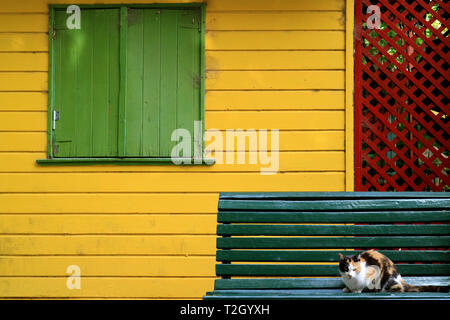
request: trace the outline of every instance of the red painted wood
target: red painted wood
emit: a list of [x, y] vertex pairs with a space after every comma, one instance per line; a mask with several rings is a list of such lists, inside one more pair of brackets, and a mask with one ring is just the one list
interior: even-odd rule
[[[449, 5], [443, 1], [407, 0], [363, 0], [355, 2], [355, 191], [450, 191], [450, 155], [449, 84], [450, 80], [449, 65], [449, 52], [450, 36], [448, 21]], [[371, 14], [366, 13], [367, 7], [374, 4], [379, 5], [381, 13], [381, 29], [368, 30], [366, 22]], [[442, 24], [437, 28], [433, 27], [436, 18]], [[425, 36], [431, 32], [431, 37]]]

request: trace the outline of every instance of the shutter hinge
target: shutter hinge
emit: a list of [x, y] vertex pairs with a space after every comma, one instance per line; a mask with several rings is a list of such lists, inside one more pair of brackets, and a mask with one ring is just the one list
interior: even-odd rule
[[52, 129], [53, 130], [55, 130], [56, 122], [57, 121], [60, 119], [59, 111], [54, 110], [53, 113]]

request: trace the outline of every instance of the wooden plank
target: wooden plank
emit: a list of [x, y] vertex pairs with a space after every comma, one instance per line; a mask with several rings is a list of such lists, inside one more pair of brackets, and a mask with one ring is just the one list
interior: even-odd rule
[[45, 14], [20, 14], [16, 13], [12, 14], [8, 13], [9, 14], [0, 14], [0, 32], [48, 32], [48, 16]]
[[215, 279], [214, 290], [228, 290], [251, 289], [327, 289], [344, 288], [342, 278], [299, 278], [265, 279]]
[[167, 235], [163, 236], [159, 235], [82, 235], [78, 236], [56, 235], [49, 236], [45, 235], [0, 235], [0, 255], [108, 255], [213, 255], [215, 247], [215, 235]]
[[[215, 290], [227, 290], [250, 289], [315, 289], [313, 288], [322, 289], [328, 289], [343, 288], [343, 283], [340, 277], [338, 278], [296, 278], [274, 279], [219, 279], [215, 280]], [[450, 277], [440, 276], [433, 277], [402, 277], [406, 283], [414, 285], [447, 285], [450, 281]]]
[[256, 211], [250, 212], [246, 211], [218, 212], [218, 222], [243, 222], [280, 223], [284, 222], [291, 223], [338, 223], [377, 222], [420, 222], [425, 221], [430, 222], [445, 221], [449, 221], [449, 210], [437, 210], [411, 211], [395, 211], [381, 210], [383, 211], [349, 212], [321, 212], [317, 211], [309, 212], [260, 212]]
[[397, 210], [412, 210], [435, 209], [444, 210], [450, 208], [450, 198], [445, 198], [441, 199], [384, 199], [362, 200], [319, 200], [313, 201], [307, 200], [303, 201], [279, 200], [232, 200], [220, 199], [219, 204], [219, 210], [259, 210], [288, 211], [292, 210], [323, 211], [332, 210], [347, 211], [370, 210], [391, 210], [394, 208]]
[[289, 299], [298, 300], [304, 299], [307, 300], [316, 300], [320, 301], [327, 300], [379, 300], [450, 300], [450, 295], [447, 293], [421, 292], [417, 293], [412, 292], [394, 293], [391, 292], [385, 293], [380, 292], [376, 293], [343, 293], [341, 289], [311, 289], [300, 289], [296, 290], [221, 290], [215, 291], [202, 298], [212, 300], [218, 299], [221, 300], [225, 299], [230, 300], [232, 299], [237, 300], [255, 299], [260, 300], [264, 299], [271, 300], [291, 300]]
[[24, 298], [28, 297], [37, 298], [73, 298], [77, 297], [106, 298], [165, 298], [198, 299], [204, 294], [206, 289], [213, 287], [214, 278], [197, 277], [193, 278], [178, 277], [174, 278], [118, 277], [82, 277], [80, 290], [69, 290], [66, 285], [67, 277], [0, 277], [1, 297], [11, 297]]
[[36, 51], [41, 52], [48, 52], [48, 35], [45, 33], [0, 33], [0, 51], [13, 52], [32, 52]]
[[48, 87], [48, 76], [46, 72], [0, 72], [0, 85], [1, 91], [47, 91]]
[[82, 278], [89, 277], [125, 277], [129, 276], [134, 277], [214, 277], [214, 266], [215, 260], [213, 256], [209, 257], [197, 256], [192, 257], [176, 256], [73, 256], [66, 257], [62, 256], [1, 256], [2, 266], [0, 270], [1, 277], [7, 277], [11, 276], [18, 277], [67, 277], [66, 269], [71, 265], [78, 265], [81, 271]]
[[158, 156], [160, 149], [160, 114], [164, 109], [160, 103], [161, 85], [161, 40], [161, 17], [156, 10], [144, 10], [144, 21], [143, 30], [145, 35], [145, 39], [143, 48], [144, 52], [144, 62], [145, 71], [143, 75], [143, 101], [142, 138], [142, 151], [143, 155], [152, 156]]
[[[335, 91], [317, 90], [315, 91], [207, 91], [205, 95], [206, 103], [206, 111], [229, 110], [258, 110], [262, 111], [273, 110], [278, 110], [325, 109], [331, 109], [344, 110], [344, 91]], [[208, 52], [206, 58], [210, 57], [218, 52]], [[270, 60], [268, 63], [272, 64], [273, 60]], [[218, 64], [222, 64], [222, 59]], [[234, 54], [235, 52], [229, 51]]]
[[[206, 51], [206, 66], [207, 70], [288, 70], [345, 69], [344, 51]], [[284, 101], [278, 101], [278, 103], [284, 103]]]
[[150, 235], [171, 235], [181, 234], [186, 235], [190, 234], [195, 235], [215, 235], [216, 217], [214, 214], [185, 214], [181, 215], [173, 214], [159, 214], [155, 215], [147, 214], [114, 214], [110, 215], [88, 214], [64, 214], [62, 213], [57, 215], [53, 214], [30, 214], [26, 215], [22, 214], [0, 214], [0, 234], [24, 234], [69, 235], [73, 234], [80, 235], [99, 235], [103, 234], [116, 235], [131, 235], [135, 234]]
[[341, 0], [324, 0], [313, 2], [301, 2], [294, 0], [272, 1], [274, 0], [249, 0], [245, 1], [235, 0], [229, 0], [225, 2], [218, 0], [210, 0], [207, 4], [207, 10], [212, 11], [220, 11], [224, 10], [229, 11], [235, 11], [248, 10], [257, 11], [276, 10], [280, 10], [280, 6], [282, 6], [283, 10], [299, 10], [303, 11], [316, 10], [322, 10], [326, 11], [335, 10], [342, 10], [344, 7], [344, 2]]
[[206, 122], [207, 129], [225, 130], [228, 129], [268, 129], [291, 130], [342, 130], [344, 127], [344, 112], [340, 111], [277, 111], [269, 112], [247, 111], [219, 111], [217, 112], [206, 114]]
[[339, 237], [318, 237], [308, 238], [286, 237], [282, 238], [278, 237], [250, 238], [217, 238], [217, 248], [224, 249], [279, 249], [283, 248], [290, 249], [298, 249], [305, 248], [309, 249], [318, 248], [380, 248], [391, 248], [406, 247], [410, 248], [437, 247], [445, 247], [449, 245], [450, 241], [450, 236], [391, 236], [387, 237], [383, 236], [375, 237], [357, 237], [353, 238]]
[[[231, 10], [229, 11], [242, 10], [259, 10], [263, 11], [268, 10], [279, 10], [280, 6], [279, 1], [267, 0], [252, 0], [243, 2], [238, 0], [229, 0], [226, 2], [219, 0], [208, 0], [207, 10], [212, 11]], [[343, 9], [345, 4], [342, 0], [325, 0], [314, 2], [299, 2], [295, 0], [283, 0], [283, 8], [286, 10], [315, 10], [328, 11], [333, 10], [335, 11]], [[4, 4], [1, 9], [0, 12], [35, 12], [44, 13], [48, 12], [48, 6], [46, 2], [37, 2], [34, 0], [22, 0], [20, 3], [10, 2]], [[71, 4], [96, 4], [99, 2], [95, 0], [73, 0]], [[108, 3], [115, 4], [132, 4], [136, 2], [133, 0], [109, 0]], [[178, 0], [165, 0], [158, 3], [174, 3], [179, 5], [180, 1]], [[66, 4], [66, 2], [59, 0], [52, 0], [51, 3]], [[183, 3], [196, 2], [204, 2], [200, 0], [188, 0]]]
[[48, 96], [46, 92], [0, 92], [0, 111], [47, 111], [48, 100]]
[[47, 112], [0, 112], [0, 131], [46, 131], [47, 119]]
[[[45, 151], [47, 147], [46, 141], [47, 135], [43, 132], [0, 132], [0, 151], [11, 151], [15, 152], [20, 151]], [[2, 154], [0, 157], [1, 160], [0, 171], [16, 171], [11, 169], [11, 165], [14, 165], [15, 154]], [[35, 155], [26, 154], [28, 161], [32, 161], [36, 158]], [[34, 167], [34, 163], [29, 163], [30, 167]], [[8, 157], [10, 161], [6, 161]]]
[[178, 54], [177, 13], [168, 11], [161, 11], [165, 13], [161, 17], [161, 37], [163, 40], [161, 43], [161, 87], [160, 104], [162, 108], [159, 118], [160, 138], [160, 156], [170, 157], [172, 148], [177, 144], [171, 140], [171, 135], [176, 126], [176, 118], [177, 96], [173, 93], [177, 91], [177, 80], [178, 72], [176, 63]]
[[249, 31], [211, 31], [206, 33], [206, 41], [205, 46], [206, 50], [341, 50], [345, 49], [345, 32], [341, 31]]
[[48, 72], [48, 53], [26, 53], [6, 52], [8, 53], [0, 52], [0, 71], [41, 71]]
[[[337, 265], [295, 265], [291, 264], [287, 265], [279, 264], [251, 264], [247, 265], [243, 264], [216, 264], [216, 274], [222, 276], [339, 276], [339, 270]], [[399, 264], [397, 266], [398, 270], [401, 275], [428, 275], [450, 275], [450, 265], [446, 264]]]
[[0, 211], [4, 214], [31, 214], [54, 213], [61, 214], [68, 213], [73, 214], [98, 213], [114, 215], [117, 214], [136, 214], [167, 213], [171, 214], [184, 213], [191, 213], [195, 214], [208, 213], [213, 214], [217, 212], [217, 206], [218, 194], [213, 193], [209, 194], [170, 193], [166, 194], [157, 193], [149, 194], [122, 194], [118, 193], [110, 194], [90, 194], [82, 193], [80, 194], [0, 194]]
[[119, 44], [120, 48], [119, 49], [119, 96], [118, 119], [118, 143], [117, 152], [119, 157], [123, 157], [126, 152], [126, 118], [127, 86], [127, 50], [126, 46], [120, 44], [127, 43], [128, 29], [127, 8], [123, 6], [120, 7]]
[[[8, 133], [0, 132], [0, 151], [15, 152], [13, 153], [4, 153], [0, 154], [0, 172], [95, 172], [99, 171], [126, 172], [239, 172], [260, 172], [261, 168], [268, 168], [267, 164], [262, 162], [260, 157], [256, 154], [256, 163], [250, 163], [249, 159], [254, 156], [247, 152], [236, 152], [235, 157], [242, 157], [246, 159], [244, 164], [227, 163], [225, 155], [214, 154], [212, 158], [216, 159], [216, 163], [212, 166], [178, 166], [171, 164], [147, 166], [130, 164], [128, 165], [93, 165], [89, 166], [85, 165], [59, 166], [41, 166], [36, 163], [36, 160], [46, 158], [46, 144], [45, 133]], [[283, 152], [279, 153], [279, 172], [319, 171], [321, 172], [330, 171], [344, 171], [344, 153], [341, 151], [332, 151], [328, 152]], [[218, 162], [222, 159], [221, 163]]]
[[[262, 175], [258, 173], [174, 173], [170, 175], [163, 173], [114, 173], [68, 173], [64, 175], [60, 173], [47, 173], [43, 174], [37, 173], [24, 174], [18, 173], [0, 173], [0, 192], [112, 192], [116, 193], [123, 192], [208, 192], [231, 191], [260, 191], [262, 186], [268, 191], [285, 190], [289, 191], [298, 190], [318, 191], [331, 190], [336, 191], [343, 190], [343, 172], [330, 173], [326, 172], [287, 173], [280, 175]], [[241, 181], [237, 186], [236, 181]]]
[[344, 89], [344, 71], [337, 70], [337, 71], [322, 70], [314, 71], [285, 71], [206, 71], [206, 90], [268, 90], [285, 89], [289, 90], [302, 89], [331, 89], [340, 90]]
[[343, 30], [345, 29], [343, 12], [309, 12], [290, 11], [262, 12], [255, 11], [253, 12], [213, 12], [208, 14], [206, 18], [206, 28], [208, 31], [229, 30], [295, 30]]
[[[186, 129], [191, 135], [190, 143], [192, 147], [188, 156], [194, 157], [194, 147], [199, 146], [194, 139], [194, 121], [202, 121], [201, 115], [200, 96], [201, 94], [200, 89], [203, 70], [200, 70], [200, 52], [199, 48], [201, 47], [200, 30], [201, 16], [199, 10], [186, 10], [178, 16], [178, 33], [177, 46], [178, 50], [177, 63], [178, 67], [177, 74], [177, 94], [176, 117], [176, 128]], [[196, 148], [196, 156], [199, 156]]]
[[354, 70], [354, 47], [353, 49], [354, 41], [354, 27], [355, 23], [354, 12], [355, 5], [354, 0], [346, 0], [345, 20], [346, 36], [346, 51], [345, 55], [346, 73], [346, 81], [345, 85], [346, 89], [345, 93], [346, 95], [345, 100], [346, 108], [346, 139], [345, 137], [346, 145], [346, 191], [355, 191], [355, 178], [354, 173], [355, 169], [354, 154], [354, 136], [355, 132], [354, 119], [354, 79], [355, 75]]
[[[219, 112], [207, 113], [205, 123], [208, 130], [245, 129], [256, 129], [305, 130], [342, 130], [344, 127], [344, 112], [340, 111], [278, 111], [268, 112], [246, 111], [217, 111]], [[0, 131], [12, 131], [16, 130], [31, 131], [47, 131], [47, 113], [39, 112], [29, 112], [25, 113], [13, 112], [1, 113], [2, 120], [1, 124], [10, 130], [0, 128]], [[314, 141], [322, 141], [325, 137], [319, 134]], [[316, 132], [303, 133], [312, 137]], [[16, 122], [17, 117], [20, 117], [20, 121]], [[280, 138], [280, 144], [284, 142]], [[303, 142], [296, 142], [300, 144]], [[339, 146], [336, 148], [343, 148]]]
[[118, 152], [118, 117], [119, 103], [118, 99], [119, 89], [119, 32], [110, 32], [117, 29], [119, 18], [119, 10], [106, 10], [104, 11], [96, 10], [94, 18], [96, 22], [93, 34], [93, 41], [95, 45], [92, 54], [93, 67], [92, 72], [92, 86], [93, 90], [92, 105], [92, 133], [91, 140], [92, 156], [117, 156]]
[[[298, 251], [290, 250], [218, 250], [216, 254], [217, 261], [266, 261], [289, 262], [338, 262], [339, 258], [338, 253], [348, 256], [355, 255], [362, 251], [346, 250], [328, 250], [324, 251], [314, 250], [302, 250]], [[427, 262], [435, 262], [437, 261], [450, 262], [450, 255], [449, 251], [435, 250], [376, 250], [388, 257], [393, 261], [398, 262], [414, 262], [418, 261]]]
[[146, 70], [144, 70], [144, 32], [143, 28], [144, 24], [144, 9], [134, 9], [132, 10], [127, 10], [126, 17], [127, 21], [126, 58], [126, 85], [125, 119], [126, 119], [124, 139], [125, 139], [125, 149], [124, 156], [133, 156], [137, 157], [142, 156], [142, 145], [143, 123], [147, 120], [143, 118], [143, 110], [144, 106], [143, 95], [144, 86], [143, 81], [143, 77]]
[[219, 224], [217, 227], [217, 234], [222, 236], [233, 235], [284, 235], [289, 236], [318, 235], [334, 235], [338, 236], [351, 235], [380, 235], [384, 236], [393, 235], [445, 235], [450, 234], [450, 224], [434, 225], [351, 225], [353, 226], [345, 225], [257, 225], [235, 224]]
[[[290, 153], [289, 157], [280, 153], [280, 158], [285, 157], [280, 163], [280, 167], [297, 162], [299, 166], [315, 161], [320, 161], [321, 157], [329, 159], [334, 158], [335, 162], [330, 162], [331, 170], [333, 166], [340, 167], [341, 160], [340, 159], [344, 144], [342, 131], [283, 131], [279, 133], [279, 151]], [[45, 153], [47, 149], [46, 143], [47, 135], [43, 132], [0, 132], [0, 151], [38, 151]], [[35, 167], [33, 163], [25, 163], [24, 161], [34, 161], [46, 157], [45, 155], [37, 154], [36, 155], [24, 154], [16, 155], [18, 160], [23, 159], [22, 163], [23, 167], [13, 163], [13, 159], [8, 160], [11, 155], [6, 154], [2, 160], [4, 165], [0, 167], [0, 171], [8, 171], [7, 168], [11, 168], [11, 171], [19, 171]], [[228, 151], [264, 151], [265, 149], [253, 146], [247, 142], [242, 150], [236, 142]], [[90, 170], [96, 171], [99, 167], [82, 167], [81, 171]], [[123, 167], [110, 167], [111, 170], [124, 170]], [[154, 170], [154, 169], [141, 166], [139, 170]], [[205, 145], [209, 145], [212, 141], [208, 138]], [[222, 131], [222, 137], [226, 140], [226, 133]], [[137, 170], [130, 166], [125, 166], [131, 170]], [[216, 165], [210, 168], [214, 170], [218, 165], [216, 161]], [[60, 170], [53, 166], [51, 170]], [[175, 166], [166, 166], [165, 169], [171, 168]], [[75, 166], [70, 170], [77, 170]], [[202, 168], [202, 170], [210, 170], [207, 168]], [[45, 171], [48, 169], [42, 168], [41, 170]], [[190, 170], [196, 170], [196, 168], [190, 168]], [[270, 147], [270, 140], [268, 144]]]
[[368, 199], [412, 199], [439, 198], [450, 199], [450, 195], [446, 192], [313, 192], [315, 193], [307, 192], [234, 192], [228, 193], [223, 191], [220, 195], [220, 199], [235, 199], [239, 200], [250, 199], [258, 199], [262, 200], [266, 199], [277, 200], [275, 199], [304, 200], [310, 200], [314, 199], [321, 200], [325, 199], [330, 200], [361, 199], [359, 200]]

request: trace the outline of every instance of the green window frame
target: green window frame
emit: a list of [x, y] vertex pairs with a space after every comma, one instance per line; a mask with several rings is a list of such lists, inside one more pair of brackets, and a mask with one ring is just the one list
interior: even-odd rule
[[210, 164], [202, 158], [203, 152], [205, 78], [204, 71], [205, 5], [201, 3], [183, 4], [143, 5], [79, 5], [81, 29], [69, 29], [66, 23], [71, 14], [66, 12], [69, 5], [49, 5], [49, 88], [48, 143], [47, 159], [36, 160], [40, 164], [96, 164], [107, 163], [130, 164], [172, 164], [171, 152], [178, 142], [170, 140], [174, 129], [187, 129], [191, 136], [191, 153], [189, 157], [191, 164]]

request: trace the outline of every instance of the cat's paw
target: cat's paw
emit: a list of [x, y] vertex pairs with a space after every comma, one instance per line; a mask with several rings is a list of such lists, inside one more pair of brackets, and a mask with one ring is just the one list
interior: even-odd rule
[[346, 287], [344, 287], [343, 290], [344, 293], [350, 293], [351, 291]]

